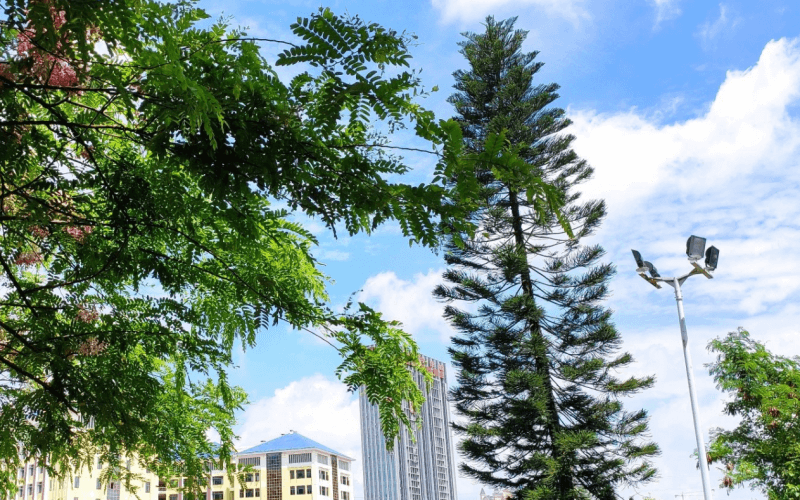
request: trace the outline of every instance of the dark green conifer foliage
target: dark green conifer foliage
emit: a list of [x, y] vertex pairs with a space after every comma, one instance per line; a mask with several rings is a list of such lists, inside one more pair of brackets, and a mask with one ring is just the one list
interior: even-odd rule
[[[502, 132], [524, 161], [525, 167], [496, 164], [476, 171], [483, 188], [482, 206], [472, 214], [479, 229], [474, 239], [462, 234], [465, 245], [450, 244], [447, 250], [445, 280], [433, 293], [448, 304], [445, 315], [457, 330], [450, 353], [459, 372], [457, 386], [451, 393], [463, 422], [453, 426], [463, 437], [459, 452], [467, 459], [460, 470], [484, 484], [513, 489], [519, 499], [617, 498], [619, 486], [644, 483], [656, 474], [649, 460], [659, 452], [657, 445], [647, 441], [648, 416], [644, 410], [625, 412], [620, 399], [653, 385], [653, 377], [620, 379], [615, 374], [633, 361], [629, 353], [620, 353], [622, 341], [611, 320], [611, 311], [602, 305], [615, 267], [599, 261], [605, 253], [599, 245], [581, 245], [581, 239], [593, 233], [607, 212], [603, 201], [580, 201], [575, 186], [590, 177], [593, 169], [569, 148], [574, 137], [561, 132], [570, 124], [563, 110], [549, 106], [557, 97], [557, 84], [533, 84], [533, 77], [541, 67], [536, 52], [524, 53], [521, 49], [527, 33], [513, 28], [515, 19], [498, 22], [489, 16], [484, 34], [466, 33], [460, 49], [470, 65], [468, 70], [455, 72], [457, 93], [451, 95], [468, 149], [476, 153], [490, 134]], [[553, 212], [534, 204], [528, 192], [542, 179], [556, 186], [564, 196], [564, 212], [575, 234], [570, 240]]]

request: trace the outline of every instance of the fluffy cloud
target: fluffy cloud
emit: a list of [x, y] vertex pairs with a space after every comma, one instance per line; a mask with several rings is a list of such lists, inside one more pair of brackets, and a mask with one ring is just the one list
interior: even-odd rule
[[709, 48], [722, 34], [735, 28], [740, 22], [740, 18], [730, 18], [728, 8], [724, 3], [719, 5], [720, 12], [719, 17], [713, 22], [707, 22], [699, 27], [698, 35], [705, 48]]
[[[800, 97], [800, 51], [797, 40], [781, 40], [768, 43], [756, 65], [744, 71], [730, 71], [709, 109], [695, 119], [667, 125], [654, 123], [634, 111], [606, 116], [589, 111], [571, 110], [576, 151], [594, 165], [597, 174], [585, 187], [586, 196], [606, 199], [610, 215], [600, 234], [614, 260], [629, 268], [631, 247], [638, 249], [663, 271], [680, 273], [688, 267], [681, 255], [685, 239], [691, 232], [706, 237], [721, 250], [720, 267], [713, 284], [694, 285], [707, 304], [713, 298], [714, 309], [753, 314], [779, 304], [800, 291], [800, 260], [786, 258], [800, 243], [800, 231], [795, 222], [800, 216], [800, 201], [796, 195], [800, 177], [797, 158], [800, 151], [800, 126], [793, 111]], [[626, 299], [627, 285], [623, 277], [616, 287]], [[627, 271], [623, 276], [634, 279]]]
[[589, 16], [584, 7], [585, 0], [519, 0], [515, 1], [509, 0], [432, 0], [432, 6], [441, 12], [443, 22], [447, 23], [455, 21], [466, 22], [480, 21], [487, 15], [500, 11], [503, 7], [512, 6], [518, 11], [522, 5], [540, 8], [550, 16], [563, 19], [573, 24], [577, 24], [582, 20], [586, 20]]
[[650, 0], [650, 2], [656, 10], [655, 28], [657, 29], [663, 21], [674, 19], [680, 16], [682, 12], [679, 6], [680, 0]]
[[429, 270], [427, 274], [418, 273], [410, 280], [403, 280], [393, 272], [385, 272], [371, 277], [366, 281], [358, 298], [359, 301], [369, 304], [384, 314], [385, 318], [402, 322], [405, 330], [415, 336], [416, 340], [425, 339], [439, 340], [446, 344], [454, 332], [442, 316], [444, 306], [432, 297], [433, 288], [441, 282], [442, 269], [438, 270]]
[[346, 386], [339, 381], [318, 374], [292, 382], [283, 388], [277, 389], [271, 397], [261, 399], [249, 405], [240, 419], [238, 449], [245, 449], [256, 445], [263, 440], [268, 441], [292, 430], [355, 459], [353, 474], [356, 497], [363, 498], [359, 412], [357, 396], [348, 392]]

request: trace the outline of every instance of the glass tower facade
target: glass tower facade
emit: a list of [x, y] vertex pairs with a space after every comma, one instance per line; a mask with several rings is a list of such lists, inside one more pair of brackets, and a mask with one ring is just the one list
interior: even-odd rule
[[425, 388], [423, 373], [414, 370], [412, 374], [427, 400], [415, 414], [410, 413], [408, 406], [404, 403], [404, 409], [412, 419], [422, 419], [422, 425], [416, 430], [403, 429], [391, 453], [386, 450], [386, 444], [380, 428], [380, 419], [377, 406], [370, 404], [362, 391], [360, 398], [361, 427], [365, 500], [457, 500], [454, 449], [451, 435], [445, 364], [425, 356], [421, 356], [421, 361], [434, 380], [429, 390]]

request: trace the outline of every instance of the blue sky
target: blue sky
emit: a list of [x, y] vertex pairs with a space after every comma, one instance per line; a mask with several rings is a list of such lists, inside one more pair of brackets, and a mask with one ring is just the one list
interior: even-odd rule
[[[669, 290], [655, 290], [635, 275], [629, 249], [637, 248], [666, 275], [689, 269], [682, 250], [690, 233], [705, 236], [722, 251], [715, 279], [693, 278], [684, 286], [685, 305], [704, 429], [735, 424], [721, 414], [722, 400], [702, 364], [713, 360], [705, 348], [709, 340], [743, 325], [773, 350], [786, 354], [800, 354], [798, 339], [800, 280], [800, 224], [798, 153], [800, 149], [800, 3], [795, 1], [581, 0], [423, 0], [404, 3], [381, 0], [332, 2], [251, 0], [237, 1], [204, 0], [201, 5], [214, 15], [228, 14], [255, 35], [290, 40], [289, 23], [324, 6], [419, 35], [412, 66], [421, 70], [425, 86], [441, 88], [423, 102], [441, 117], [448, 117], [452, 72], [465, 66], [457, 46], [462, 30], [481, 31], [481, 21], [488, 13], [500, 18], [519, 16], [517, 26], [530, 32], [525, 50], [540, 50], [540, 81], [561, 84], [559, 105], [569, 111], [576, 151], [596, 168], [595, 178], [583, 187], [587, 197], [607, 199], [610, 213], [603, 227], [589, 242], [603, 245], [618, 268], [610, 304], [626, 347], [638, 361], [632, 372], [657, 375], [656, 388], [625, 403], [650, 410], [653, 437], [662, 446], [659, 481], [638, 490], [664, 500], [686, 492], [686, 498], [699, 498], [700, 479], [690, 455], [695, 447], [673, 295]], [[241, 444], [248, 447], [292, 429], [359, 459], [360, 450], [357, 403], [332, 374], [338, 360], [335, 352], [310, 336], [278, 327], [263, 332], [255, 349], [239, 354], [233, 380], [250, 392], [252, 404], [240, 417]], [[445, 360], [450, 329], [441, 318], [441, 306], [429, 296], [443, 269], [442, 257], [422, 248], [410, 248], [394, 225], [386, 225], [373, 236], [335, 239], [314, 221], [306, 221], [321, 240], [316, 253], [334, 282], [330, 288], [334, 305], [344, 303], [351, 293], [405, 324], [426, 354]], [[426, 181], [432, 169], [431, 158], [410, 156], [410, 182]], [[481, 486], [462, 478], [458, 484], [460, 500], [476, 499]], [[763, 498], [759, 493], [740, 489], [729, 496], [735, 499]], [[362, 499], [360, 469], [356, 468], [356, 499]], [[266, 46], [264, 54], [271, 58], [280, 48]], [[397, 143], [406, 145], [412, 138], [400, 136]]]

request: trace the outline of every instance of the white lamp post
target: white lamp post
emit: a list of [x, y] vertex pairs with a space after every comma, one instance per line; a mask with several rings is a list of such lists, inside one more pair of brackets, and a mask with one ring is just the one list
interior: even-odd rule
[[[637, 274], [657, 288], [661, 288], [660, 283], [666, 283], [674, 288], [677, 305], [690, 398], [704, 495], [705, 500], [712, 500], [712, 490], [710, 485], [709, 470], [706, 455], [705, 442], [703, 438], [699, 415], [691, 357], [688, 347], [688, 336], [685, 321], [681, 286], [690, 276], [701, 274], [710, 279], [714, 277], [710, 274], [716, 269], [719, 255], [719, 251], [714, 245], [705, 250], [706, 239], [692, 235], [687, 241], [687, 255], [693, 268], [689, 273], [679, 277], [661, 277], [654, 266], [650, 262], [644, 261], [638, 251], [632, 250], [633, 255], [637, 265]], [[704, 267], [700, 266], [697, 262], [705, 255]]]

